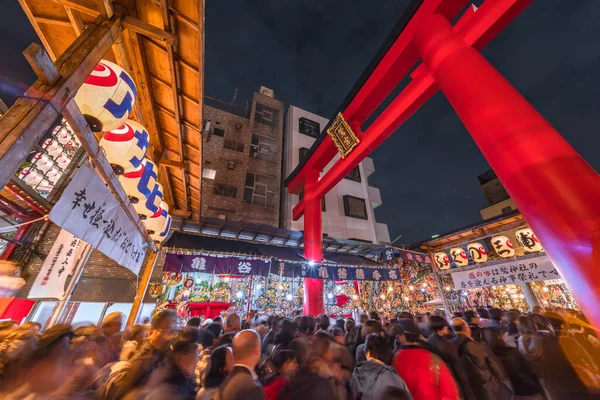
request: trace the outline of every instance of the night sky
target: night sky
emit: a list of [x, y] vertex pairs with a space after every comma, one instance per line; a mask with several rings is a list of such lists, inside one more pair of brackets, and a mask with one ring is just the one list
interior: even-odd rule
[[[236, 103], [243, 107], [260, 85], [274, 89], [277, 98], [326, 117], [331, 117], [405, 9], [410, 0], [301, 0], [206, 0], [206, 95], [230, 101], [236, 87], [238, 91]], [[483, 50], [483, 54], [564, 136], [596, 170], [600, 170], [600, 45], [600, 0], [534, 0], [532, 4]], [[476, 176], [488, 170], [489, 166], [442, 94], [438, 93], [373, 154], [376, 170], [371, 179], [381, 189], [383, 204], [376, 212], [378, 219], [388, 223], [392, 239], [402, 236], [395, 244], [409, 244], [480, 220], [479, 210], [486, 206]], [[0, 18], [0, 95], [10, 106], [16, 94], [36, 79], [20, 53], [37, 38], [16, 0], [5, 3]]]

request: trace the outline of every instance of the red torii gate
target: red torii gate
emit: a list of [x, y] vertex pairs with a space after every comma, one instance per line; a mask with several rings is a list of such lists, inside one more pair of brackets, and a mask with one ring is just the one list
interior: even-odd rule
[[[322, 135], [310, 150], [310, 156], [284, 181], [290, 193], [298, 194], [304, 190], [304, 197], [292, 210], [295, 221], [304, 214], [304, 256], [315, 264], [323, 260], [322, 243], [321, 198], [389, 136], [439, 89], [443, 92], [528, 223], [533, 229], [569, 286], [591, 323], [600, 327], [600, 274], [596, 271], [600, 263], [600, 177], [540, 114], [527, 101], [478, 51], [482, 48], [529, 4], [532, 0], [486, 0], [480, 8], [469, 7], [453, 27], [450, 23], [466, 5], [467, 0], [415, 0], [403, 16], [389, 39], [361, 77], [339, 110], [360, 141], [346, 157], [339, 160], [321, 177], [321, 172], [337, 153], [336, 145], [329, 135]], [[324, 312], [322, 280], [304, 279], [304, 313], [316, 315]], [[420, 59], [422, 63], [409, 76], [413, 79], [405, 88], [363, 133], [360, 127]]]

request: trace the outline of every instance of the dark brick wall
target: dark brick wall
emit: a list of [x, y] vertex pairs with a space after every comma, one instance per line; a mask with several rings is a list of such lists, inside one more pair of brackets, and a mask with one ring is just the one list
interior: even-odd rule
[[[131, 272], [97, 251], [93, 251], [80, 280], [70, 301], [101, 302], [123, 303], [132, 302], [135, 296], [137, 277]], [[26, 297], [43, 263], [43, 256], [32, 255], [22, 270], [22, 277], [26, 280], [26, 284], [19, 293], [18, 297]], [[35, 245], [40, 254], [48, 254], [60, 230], [58, 226], [51, 224]], [[162, 253], [157, 261], [151, 282], [161, 279], [164, 260]], [[143, 302], [153, 302], [154, 300], [147, 296]], [[145, 266], [144, 262], [140, 276]]]
[[[284, 109], [283, 102], [270, 97], [255, 93], [253, 99], [249, 118], [245, 118], [223, 110], [205, 105], [203, 109], [204, 118], [211, 121], [212, 127], [226, 130], [224, 137], [216, 136], [212, 134], [204, 135], [203, 150], [204, 167], [216, 170], [216, 178], [212, 180], [203, 178], [202, 197], [202, 217], [218, 217], [224, 214], [228, 220], [251, 222], [273, 226], [279, 226], [279, 205], [281, 178], [282, 146]], [[275, 208], [270, 208], [244, 203], [244, 190], [247, 171], [273, 177], [276, 183], [275, 194]], [[250, 157], [251, 140], [253, 132], [278, 140], [277, 158], [274, 162], [254, 159]], [[279, 110], [279, 126], [271, 127], [255, 121], [254, 119], [257, 102]], [[237, 194], [235, 198], [214, 194], [214, 188], [216, 184], [227, 185], [237, 188]], [[244, 151], [240, 152], [224, 147], [224, 142], [233, 140], [244, 145]], [[228, 169], [228, 161], [235, 161], [235, 167], [232, 171]]]

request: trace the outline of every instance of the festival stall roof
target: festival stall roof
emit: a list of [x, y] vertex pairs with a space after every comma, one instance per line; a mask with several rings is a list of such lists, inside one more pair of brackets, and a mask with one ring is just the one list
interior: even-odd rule
[[526, 222], [517, 209], [509, 213], [481, 221], [438, 236], [438, 237], [424, 240], [416, 243], [409, 246], [410, 249], [435, 252], [435, 251], [461, 245], [462, 244], [509, 230], [518, 228], [526, 225]]
[[122, 37], [104, 57], [120, 65], [131, 74], [138, 87], [138, 98], [131, 117], [145, 126], [150, 135], [150, 148], [147, 155], [160, 167], [159, 180], [165, 190], [164, 199], [168, 204], [174, 217], [198, 221], [200, 216], [200, 180], [202, 160], [202, 126], [203, 69], [204, 35], [204, 0], [136, 0], [128, 1], [76, 0], [18, 0], [51, 59], [55, 61], [100, 14], [110, 18], [113, 14], [121, 15]]

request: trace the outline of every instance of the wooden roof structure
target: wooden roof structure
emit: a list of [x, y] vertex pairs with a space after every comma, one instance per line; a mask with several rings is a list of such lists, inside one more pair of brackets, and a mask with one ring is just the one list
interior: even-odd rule
[[145, 126], [150, 136], [150, 146], [147, 157], [153, 160], [159, 167], [159, 180], [164, 189], [164, 199], [170, 207], [172, 217], [199, 222], [202, 155], [202, 120], [204, 37], [204, 0], [123, 0], [119, 1], [101, 0], [18, 0], [53, 62], [81, 35], [85, 28], [101, 15], [109, 18], [116, 14], [121, 16], [122, 31], [120, 40], [116, 40], [104, 58], [117, 63], [130, 73], [138, 88], [138, 98], [130, 117]]

